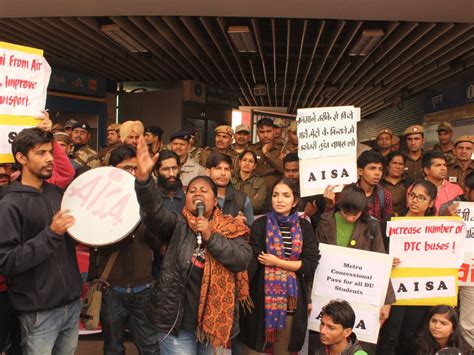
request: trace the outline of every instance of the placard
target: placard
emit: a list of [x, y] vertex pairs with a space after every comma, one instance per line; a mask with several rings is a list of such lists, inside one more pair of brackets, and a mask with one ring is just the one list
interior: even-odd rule
[[309, 320], [309, 329], [319, 331], [319, 314], [322, 307], [332, 299], [344, 299], [350, 303], [359, 321], [363, 319], [363, 324], [356, 323], [354, 331], [360, 340], [369, 342], [376, 343], [380, 326], [378, 321], [381, 308], [385, 300], [389, 282], [389, 278], [393, 258], [386, 254], [324, 244], [320, 244], [321, 259], [315, 274], [312, 293], [313, 311]]
[[429, 217], [417, 218], [404, 217], [391, 219], [387, 224], [387, 233], [390, 243], [390, 255], [399, 258], [401, 262], [400, 268], [415, 268], [419, 267], [428, 268], [459, 268], [462, 262], [464, 254], [463, 249], [463, 240], [465, 233], [465, 226], [462, 220], [458, 217]]
[[464, 257], [463, 262], [459, 270], [459, 286], [474, 286], [474, 202], [459, 202], [458, 213], [463, 220], [466, 226], [466, 233], [463, 240]]
[[100, 167], [86, 172], [73, 181], [64, 194], [61, 208], [69, 210], [71, 215], [75, 217], [75, 224], [67, 231], [73, 238], [84, 244], [94, 246], [101, 246], [115, 243], [126, 237], [133, 231], [140, 221], [139, 206], [134, 188], [135, 180], [134, 176], [123, 170], [113, 167]]
[[43, 56], [43, 51], [39, 49], [21, 46], [4, 42], [0, 42], [0, 71], [5, 74], [0, 77], [0, 143], [0, 162], [10, 162], [14, 161], [11, 152], [11, 142], [18, 133], [25, 128], [36, 126], [38, 122], [36, 117], [41, 116], [41, 112], [45, 107], [48, 84], [51, 72], [51, 68]]

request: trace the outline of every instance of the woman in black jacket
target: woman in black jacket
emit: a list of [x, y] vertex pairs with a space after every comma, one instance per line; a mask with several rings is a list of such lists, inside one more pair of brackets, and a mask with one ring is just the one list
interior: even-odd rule
[[151, 300], [146, 309], [146, 315], [158, 330], [160, 338], [160, 351], [161, 355], [180, 354], [198, 355], [212, 354], [222, 348], [231, 337], [237, 335], [239, 303], [250, 304], [247, 271], [253, 252], [247, 242], [248, 226], [231, 216], [224, 216], [217, 206], [217, 187], [208, 176], [199, 176], [191, 180], [187, 189], [185, 206], [181, 214], [165, 210], [157, 185], [149, 175], [158, 157], [151, 159], [144, 139], [140, 136], [137, 151], [136, 191], [143, 223], [163, 242], [168, 245], [158, 280], [153, 290]]
[[250, 294], [255, 307], [251, 313], [242, 318], [240, 339], [245, 343], [246, 347], [244, 354], [253, 354], [263, 352], [267, 344], [273, 344], [273, 353], [277, 355], [300, 351], [305, 337], [311, 300], [308, 286], [311, 282], [319, 259], [319, 249], [310, 223], [298, 217], [297, 211], [298, 199], [297, 185], [291, 180], [283, 179], [275, 183], [271, 191], [272, 209], [266, 215], [255, 221], [252, 227], [250, 237], [250, 244], [253, 250], [253, 258], [249, 268]]

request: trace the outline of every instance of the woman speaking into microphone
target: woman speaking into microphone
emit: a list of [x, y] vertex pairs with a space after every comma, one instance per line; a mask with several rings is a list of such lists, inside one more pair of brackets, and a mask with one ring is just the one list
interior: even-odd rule
[[247, 241], [249, 230], [245, 224], [230, 216], [224, 216], [217, 206], [217, 187], [209, 177], [199, 176], [190, 181], [186, 195], [185, 206], [181, 215], [165, 210], [156, 182], [149, 176], [159, 155], [151, 158], [144, 138], [140, 137], [137, 149], [137, 166], [135, 187], [143, 223], [161, 240], [168, 245], [167, 252], [164, 258], [161, 271], [150, 301], [145, 311], [150, 320], [160, 333], [160, 351], [161, 355], [190, 354], [212, 354], [238, 333], [238, 317], [239, 303], [250, 306], [247, 269], [252, 257], [252, 250]]

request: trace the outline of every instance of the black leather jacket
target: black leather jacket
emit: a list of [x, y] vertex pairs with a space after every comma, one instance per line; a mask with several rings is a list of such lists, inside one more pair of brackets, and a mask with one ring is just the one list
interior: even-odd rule
[[[183, 307], [187, 277], [192, 266], [191, 260], [196, 244], [196, 238], [194, 232], [188, 227], [187, 222], [181, 214], [167, 211], [163, 206], [163, 201], [154, 180], [150, 179], [145, 183], [136, 182], [135, 187], [140, 208], [140, 214], [145, 225], [163, 242], [169, 244], [163, 261], [162, 268], [152, 294], [151, 300], [145, 311], [152, 324], [161, 332], [168, 332], [173, 328], [172, 334], [177, 335], [181, 326], [184, 311]], [[229, 239], [215, 233], [206, 241], [206, 248], [216, 259], [232, 272], [240, 272], [246, 270], [252, 258], [252, 249], [244, 237]], [[239, 318], [235, 316], [234, 321], [233, 333], [235, 334]], [[238, 316], [238, 302], [235, 301], [234, 314]]]

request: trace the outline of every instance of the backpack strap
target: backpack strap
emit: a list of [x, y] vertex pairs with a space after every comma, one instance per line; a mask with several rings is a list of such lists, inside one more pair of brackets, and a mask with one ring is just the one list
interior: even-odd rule
[[118, 249], [117, 251], [115, 251], [110, 255], [108, 259], [105, 267], [100, 277], [100, 280], [103, 282], [107, 282], [107, 280], [109, 276], [115, 262], [119, 253]]

